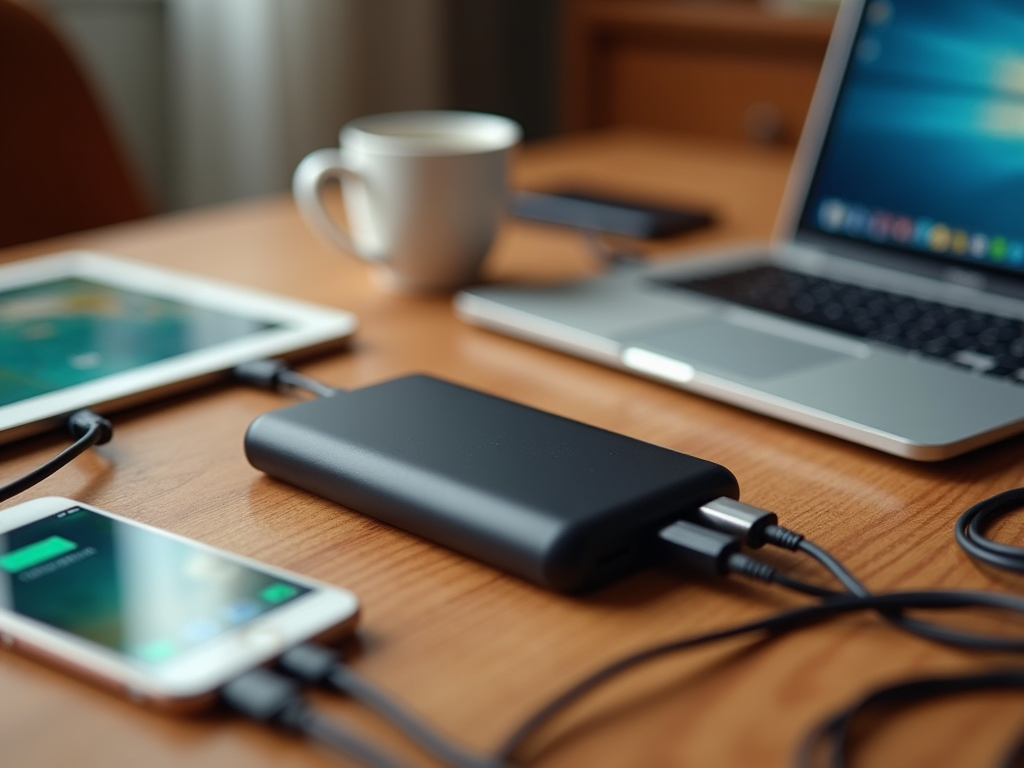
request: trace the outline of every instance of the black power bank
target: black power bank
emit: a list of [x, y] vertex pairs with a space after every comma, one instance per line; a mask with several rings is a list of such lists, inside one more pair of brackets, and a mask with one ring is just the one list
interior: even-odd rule
[[718, 496], [739, 497], [735, 476], [719, 465], [427, 376], [409, 376], [323, 399], [308, 401], [257, 417], [246, 433], [245, 450], [251, 464], [265, 473], [554, 590], [571, 592], [591, 588], [651, 562], [659, 529]]

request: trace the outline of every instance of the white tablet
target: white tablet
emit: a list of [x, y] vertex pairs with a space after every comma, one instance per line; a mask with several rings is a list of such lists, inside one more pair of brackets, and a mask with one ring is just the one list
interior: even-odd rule
[[106, 411], [195, 384], [244, 361], [324, 348], [343, 341], [355, 331], [357, 320], [351, 313], [119, 258], [88, 252], [67, 252], [0, 265], [0, 442], [62, 424], [64, 415], [86, 406]]

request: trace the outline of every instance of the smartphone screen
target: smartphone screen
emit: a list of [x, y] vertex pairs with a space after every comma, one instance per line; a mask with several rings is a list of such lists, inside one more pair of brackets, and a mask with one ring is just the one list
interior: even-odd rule
[[75, 506], [0, 534], [0, 607], [144, 663], [161, 663], [173, 659], [237, 627], [244, 626], [308, 593], [311, 589], [205, 547]]

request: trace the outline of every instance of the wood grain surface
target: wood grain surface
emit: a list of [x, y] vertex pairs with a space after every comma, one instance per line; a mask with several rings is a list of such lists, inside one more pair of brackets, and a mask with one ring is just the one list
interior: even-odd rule
[[[531, 711], [581, 676], [622, 654], [674, 637], [719, 628], [807, 602], [776, 589], [681, 576], [665, 568], [652, 569], [592, 594], [574, 597], [551, 594], [332, 503], [264, 477], [247, 464], [241, 447], [244, 430], [256, 415], [287, 404], [286, 398], [224, 383], [117, 414], [114, 442], [86, 455], [25, 496], [65, 495], [356, 591], [364, 605], [363, 623], [347, 649], [357, 669], [473, 748], [492, 749]], [[380, 292], [362, 264], [323, 245], [303, 226], [290, 199], [284, 196], [149, 220], [1, 251], [2, 261], [68, 248], [97, 249], [349, 309], [360, 316], [361, 329], [347, 350], [305, 362], [300, 370], [340, 387], [354, 388], [413, 372], [426, 372], [723, 464], [738, 476], [745, 500], [777, 511], [783, 521], [837, 554], [872, 588], [974, 588], [1020, 591], [1024, 582], [971, 564], [953, 542], [953, 524], [960, 510], [988, 494], [1024, 483], [1023, 440], [1015, 439], [939, 465], [912, 463], [468, 326], [454, 319], [449, 297], [409, 298]], [[819, 720], [872, 687], [918, 675], [980, 670], [1017, 661], [1011, 657], [951, 650], [903, 635], [867, 614], [756, 645], [742, 640], [660, 661], [606, 687], [545, 728], [522, 753], [523, 762], [539, 766], [675, 766], [773, 768], [789, 765], [802, 736]], [[302, 768], [347, 764], [322, 750], [219, 714], [179, 720], [150, 713], [12, 653], [0, 653], [0, 764], [5, 768], [73, 766], [80, 768]], [[661, 245], [658, 250], [691, 250], [768, 237], [790, 159], [785, 151], [696, 142], [654, 134], [616, 133], [563, 139], [526, 148], [514, 159], [516, 184], [536, 188], [579, 182], [672, 203], [706, 203], [719, 214], [717, 227]], [[857, 766], [991, 766], [1024, 722], [1024, 695], [999, 694], [941, 701], [881, 723], [878, 734], [857, 751]], [[507, 222], [487, 266], [488, 280], [552, 280], [592, 273], [595, 265], [578, 235], [543, 225]], [[10, 479], [34, 467], [66, 444], [62, 436], [50, 433], [0, 447], [0, 474]], [[414, 758], [393, 733], [344, 700], [315, 697], [332, 716], [349, 718]], [[793, 559], [772, 558], [806, 579], [818, 578], [815, 568]], [[1021, 533], [1011, 520], [1001, 535]]]

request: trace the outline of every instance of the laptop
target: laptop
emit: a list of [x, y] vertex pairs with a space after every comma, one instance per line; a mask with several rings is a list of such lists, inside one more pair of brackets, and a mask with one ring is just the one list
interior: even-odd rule
[[547, 287], [480, 286], [461, 292], [455, 300], [457, 314], [467, 321], [916, 461], [945, 459], [1024, 430], [1024, 4], [1018, 0], [848, 0], [842, 4], [771, 244], [644, 266], [620, 266], [590, 281]]

